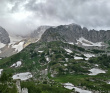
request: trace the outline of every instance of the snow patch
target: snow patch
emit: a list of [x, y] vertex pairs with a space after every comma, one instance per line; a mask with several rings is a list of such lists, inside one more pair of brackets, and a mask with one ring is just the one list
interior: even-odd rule
[[45, 56], [47, 62], [51, 61], [50, 60], [48, 56]]
[[94, 65], [97, 67], [100, 65], [96, 64]]
[[39, 53], [43, 53], [43, 51], [38, 51]]
[[65, 49], [66, 52], [71, 53], [73, 52], [69, 49]]
[[64, 83], [64, 87], [71, 90], [72, 89], [74, 88], [74, 85], [70, 83]]
[[19, 61], [15, 63], [11, 66], [9, 67], [20, 67], [22, 63], [23, 62]]
[[0, 42], [0, 49], [4, 47], [6, 44], [4, 44]]
[[76, 91], [80, 93], [93, 93], [91, 91], [85, 90], [75, 87], [74, 86], [73, 84], [69, 83], [64, 83], [64, 87], [71, 90], [74, 88], [75, 90]]
[[89, 60], [89, 58], [85, 58], [85, 60]]
[[64, 66], [69, 66], [66, 64], [64, 64]]
[[84, 54], [84, 56], [89, 57], [87, 58], [94, 57], [96, 56], [93, 54]]
[[105, 71], [97, 68], [94, 68], [88, 71], [92, 72], [91, 73], [87, 75], [96, 75], [100, 73], [107, 73]]
[[26, 72], [24, 73], [20, 73], [12, 76], [12, 77], [14, 80], [18, 79], [23, 80], [21, 81], [27, 80], [31, 78], [32, 78], [32, 74], [30, 72]]
[[68, 42], [68, 44], [74, 45], [74, 43], [72, 42]]
[[2, 69], [0, 69], [0, 74], [1, 76], [1, 72], [4, 70]]
[[80, 43], [84, 46], [99, 46], [97, 47], [105, 46], [101, 44], [103, 43], [101, 42], [94, 43], [90, 41], [89, 41], [82, 37], [80, 39], [79, 37], [79, 41], [78, 39], [76, 44], [79, 44]]
[[19, 52], [23, 49], [24, 41], [20, 42], [20, 43], [16, 45], [17, 44], [13, 45], [12, 44], [12, 48], [15, 48], [15, 51]]
[[80, 57], [74, 56], [75, 61], [76, 60], [80, 60], [84, 58]]
[[88, 57], [84, 59], [87, 60], [89, 60], [89, 58], [94, 57], [96, 56], [93, 54], [84, 54], [85, 57]]
[[107, 83], [110, 84], [110, 82]]

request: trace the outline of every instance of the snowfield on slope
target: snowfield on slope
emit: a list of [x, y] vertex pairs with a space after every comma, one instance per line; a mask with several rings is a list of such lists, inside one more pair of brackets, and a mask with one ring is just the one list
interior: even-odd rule
[[24, 47], [23, 48], [24, 44], [24, 41], [20, 41], [26, 38], [24, 38], [19, 36], [9, 36], [10, 38], [10, 42], [8, 46], [9, 47], [11, 47], [15, 49], [15, 51], [20, 52]]
[[16, 44], [12, 45], [12, 48], [15, 48], [15, 51], [19, 52], [23, 49], [24, 41], [20, 42], [18, 43], [20, 44]]
[[89, 57], [87, 58], [94, 57], [96, 56], [93, 54], [84, 54], [84, 56]]
[[4, 47], [6, 44], [4, 44], [0, 42], [0, 49]]
[[13, 75], [12, 77], [14, 80], [19, 79], [23, 81], [27, 80], [31, 78], [32, 78], [32, 74], [29, 72], [24, 72], [26, 73], [21, 73]]
[[88, 57], [84, 59], [86, 60], [88, 60], [92, 57], [95, 57], [95, 55], [93, 54], [84, 54], [85, 57]]
[[69, 49], [65, 49], [66, 52], [71, 53], [73, 52]]
[[79, 41], [78, 39], [76, 44], [79, 44], [80, 43], [84, 46], [96, 46], [101, 47], [105, 45], [102, 45], [102, 42], [92, 43], [94, 42], [89, 41], [82, 37], [80, 39], [79, 37]]
[[11, 67], [15, 67], [16, 68], [21, 66], [22, 62], [21, 61], [17, 61], [17, 62], [10, 66]]
[[68, 44], [74, 45], [74, 43], [72, 42], [68, 42]]
[[96, 75], [100, 73], [107, 73], [105, 71], [97, 68], [93, 68], [89, 70], [91, 73], [87, 75]]
[[43, 53], [45, 51], [38, 51], [39, 53]]
[[3, 70], [4, 69], [0, 69], [0, 76], [1, 74]]
[[84, 58], [80, 57], [74, 56], [75, 61], [76, 60], [80, 60]]
[[74, 87], [75, 86], [71, 83], [64, 83], [64, 87], [71, 90], [74, 88], [76, 92], [83, 93], [92, 93], [92, 92], [88, 90], [84, 90], [80, 88]]

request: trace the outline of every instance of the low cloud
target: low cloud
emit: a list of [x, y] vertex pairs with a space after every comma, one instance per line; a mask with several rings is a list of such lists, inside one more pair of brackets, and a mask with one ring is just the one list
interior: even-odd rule
[[39, 26], [42, 25], [57, 25], [74, 23], [84, 26], [90, 29], [110, 29], [109, 24], [110, 26], [110, 17], [109, 19], [110, 11], [110, 1], [108, 0], [0, 0], [0, 26], [2, 26], [8, 31], [12, 33], [19, 34], [28, 34]]

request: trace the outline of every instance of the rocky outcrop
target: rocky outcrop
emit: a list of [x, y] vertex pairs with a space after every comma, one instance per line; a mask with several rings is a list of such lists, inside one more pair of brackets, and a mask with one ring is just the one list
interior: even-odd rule
[[40, 38], [43, 33], [49, 28], [51, 27], [49, 26], [41, 26], [39, 27], [35, 30], [33, 31], [35, 32], [31, 33], [30, 37], [33, 38], [37, 39]]
[[28, 93], [28, 89], [26, 88], [21, 88], [20, 80], [18, 80], [16, 81], [16, 85], [18, 92], [19, 93]]
[[90, 30], [90, 31], [85, 27], [82, 28], [80, 25], [75, 24], [72, 24], [68, 25], [62, 25], [55, 28], [52, 28], [52, 27], [46, 30], [42, 36], [41, 39], [41, 41], [45, 41], [47, 42], [59, 40], [67, 42], [72, 42], [76, 43], [78, 39], [82, 37], [86, 39], [95, 43], [98, 42], [102, 42], [110, 40], [110, 32], [109, 30], [107, 31], [102, 30], [98, 31], [94, 30]]
[[10, 41], [9, 34], [7, 32], [4, 28], [0, 27], [0, 42], [6, 44], [10, 43]]
[[[45, 29], [47, 29], [51, 26], [41, 26], [37, 28], [34, 32], [27, 36], [20, 36], [12, 34], [9, 36], [5, 29], [4, 30], [1, 26], [0, 29], [0, 39], [2, 46], [0, 44], [0, 57], [8, 57], [21, 51], [15, 51], [21, 47], [23, 47], [21, 50], [30, 44], [33, 43], [37, 42], [40, 38], [42, 34], [47, 30]], [[23, 45], [20, 43], [24, 42]]]

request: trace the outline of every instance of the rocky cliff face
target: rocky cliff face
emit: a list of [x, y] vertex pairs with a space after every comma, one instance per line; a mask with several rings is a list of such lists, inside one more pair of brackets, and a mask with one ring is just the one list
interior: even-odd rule
[[75, 24], [72, 24], [68, 25], [62, 25], [55, 28], [50, 28], [45, 31], [41, 38], [41, 41], [46, 41], [46, 42], [59, 40], [68, 42], [72, 42], [76, 43], [78, 39], [82, 37], [90, 41], [95, 43], [98, 42], [102, 42], [110, 40], [110, 32], [109, 30], [107, 31], [102, 30], [98, 31], [94, 30], [90, 30], [90, 31], [85, 27], [82, 28], [80, 25]]
[[7, 32], [4, 28], [0, 27], [0, 42], [6, 44], [10, 43], [10, 41], [9, 34]]
[[40, 38], [43, 33], [49, 28], [51, 27], [49, 26], [41, 26], [39, 27], [35, 30], [33, 31], [35, 32], [31, 33], [30, 37], [32, 38], [36, 38], [36, 39]]

